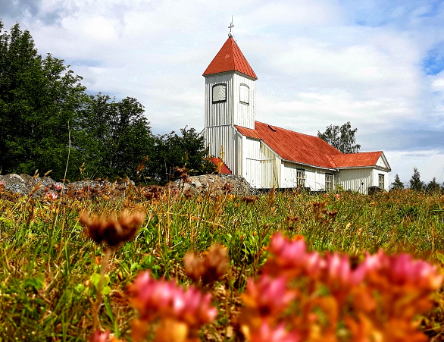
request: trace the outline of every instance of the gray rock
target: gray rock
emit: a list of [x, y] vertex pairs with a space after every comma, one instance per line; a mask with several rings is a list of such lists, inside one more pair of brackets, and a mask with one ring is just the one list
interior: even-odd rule
[[242, 196], [249, 196], [257, 194], [257, 190], [251, 187], [249, 183], [242, 177], [228, 174], [222, 174], [218, 175], [208, 174], [209, 175], [190, 176], [187, 183], [185, 183], [180, 179], [173, 182], [172, 187], [180, 190], [185, 193], [198, 194], [203, 194], [210, 193], [210, 195], [220, 195], [226, 193]]

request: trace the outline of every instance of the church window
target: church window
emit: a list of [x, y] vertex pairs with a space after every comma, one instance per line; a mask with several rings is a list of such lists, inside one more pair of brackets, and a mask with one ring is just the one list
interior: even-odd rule
[[241, 84], [240, 87], [240, 102], [244, 104], [249, 104], [249, 88], [247, 85], [243, 84]]
[[298, 188], [300, 187], [304, 187], [305, 185], [305, 178], [306, 178], [305, 174], [305, 170], [302, 170], [298, 169], [296, 173], [296, 183]]
[[213, 94], [212, 102], [215, 103], [226, 102], [226, 85], [224, 84], [217, 84], [213, 86]]
[[384, 175], [382, 174], [377, 175], [380, 177], [378, 177], [379, 179], [379, 188], [382, 190], [384, 190]]
[[331, 174], [325, 174], [325, 190], [328, 191], [332, 191], [333, 189], [333, 175]]

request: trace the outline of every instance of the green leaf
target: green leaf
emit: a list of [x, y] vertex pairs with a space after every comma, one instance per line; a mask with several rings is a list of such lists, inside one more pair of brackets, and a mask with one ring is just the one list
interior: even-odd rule
[[90, 279], [96, 289], [97, 289], [100, 279], [100, 275], [96, 273], [95, 273], [91, 275]]
[[24, 280], [22, 284], [22, 288], [25, 289], [28, 287], [32, 287], [36, 290], [43, 288], [44, 284], [44, 275], [39, 275], [33, 278], [28, 278]]
[[82, 284], [77, 284], [74, 289], [75, 289], [76, 292], [80, 293], [84, 292], [85, 288], [86, 287]]
[[[104, 298], [104, 304], [106, 312], [112, 323], [113, 321], [114, 323], [114, 318], [111, 306], [108, 297]], [[102, 294], [104, 294], [102, 290]]]
[[101, 291], [102, 295], [106, 296], [107, 295], [111, 292], [111, 288], [109, 286], [105, 286]]
[[[95, 273], [91, 275], [90, 279], [96, 289], [97, 289], [99, 284], [100, 278], [100, 274]], [[109, 275], [105, 275], [103, 279], [103, 281], [102, 286], [106, 286], [109, 284], [110, 280], [110, 279]]]
[[444, 263], [444, 255], [439, 252], [436, 252], [436, 257], [443, 265]]
[[139, 270], [140, 269], [140, 265], [137, 263], [132, 263], [130, 269], [131, 273], [132, 273]]

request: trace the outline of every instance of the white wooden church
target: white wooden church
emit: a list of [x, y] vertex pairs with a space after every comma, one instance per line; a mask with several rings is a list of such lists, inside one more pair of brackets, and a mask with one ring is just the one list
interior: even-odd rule
[[204, 138], [210, 154], [217, 158], [222, 157], [226, 172], [242, 176], [255, 188], [289, 188], [304, 187], [314, 191], [332, 191], [338, 183], [345, 190], [358, 191], [367, 195], [369, 186], [377, 186], [388, 191], [390, 167], [383, 151], [344, 154], [316, 136], [307, 135], [264, 123], [255, 120], [255, 83], [258, 78], [230, 33], [229, 37], [203, 74], [205, 78], [205, 119]]

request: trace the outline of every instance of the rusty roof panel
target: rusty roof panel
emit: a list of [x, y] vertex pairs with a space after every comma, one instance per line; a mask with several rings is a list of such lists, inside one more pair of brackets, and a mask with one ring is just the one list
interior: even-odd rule
[[375, 166], [378, 160], [382, 153], [382, 150], [377, 152], [365, 152], [349, 154], [332, 155], [332, 159], [333, 159], [338, 168], [347, 167]]
[[203, 76], [220, 73], [230, 71], [237, 71], [250, 77], [256, 80], [257, 76], [242, 53], [240, 49], [236, 43], [233, 38], [229, 37], [207, 68], [203, 74]]
[[225, 163], [223, 163], [221, 159], [219, 158], [213, 157], [209, 159], [216, 165], [216, 168], [221, 162], [224, 164], [221, 166], [220, 173], [225, 174], [232, 174], [231, 170], [228, 167]]
[[256, 121], [254, 130], [243, 127], [235, 126], [240, 133], [245, 136], [262, 140], [267, 145], [283, 159], [298, 163], [332, 169], [344, 167], [352, 167], [375, 166], [382, 152], [370, 152], [350, 154], [344, 154], [323, 140], [316, 136], [311, 136]]

